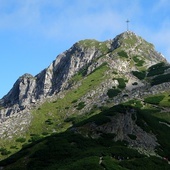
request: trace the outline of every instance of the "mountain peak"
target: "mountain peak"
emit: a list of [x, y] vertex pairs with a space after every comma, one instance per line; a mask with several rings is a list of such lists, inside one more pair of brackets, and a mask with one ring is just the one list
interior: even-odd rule
[[115, 40], [118, 41], [120, 45], [122, 45], [127, 48], [136, 48], [137, 46], [142, 45], [146, 46], [151, 49], [155, 48], [154, 47], [154, 45], [148, 42], [141, 37], [136, 34], [135, 33], [130, 31], [125, 31], [127, 32], [124, 32], [115, 37], [114, 41]]
[[[0, 100], [0, 137], [1, 141], [13, 140], [17, 139], [13, 146], [21, 146], [17, 142], [23, 139], [18, 137], [24, 136], [25, 145], [30, 141], [35, 142], [41, 138], [57, 132], [64, 131], [70, 127], [72, 132], [80, 133], [82, 135], [89, 136], [91, 139], [105, 136], [108, 143], [109, 138], [112, 146], [114, 141], [126, 141], [130, 147], [135, 148], [148, 149], [154, 152], [155, 148], [159, 146], [157, 138], [157, 132], [153, 136], [154, 131], [148, 128], [149, 126], [148, 121], [141, 115], [144, 108], [148, 111], [147, 117], [152, 116], [150, 107], [145, 100], [146, 95], [158, 94], [169, 90], [170, 80], [170, 66], [162, 56], [161, 54], [155, 51], [154, 46], [133, 32], [127, 31], [117, 36], [113, 39], [102, 42], [95, 40], [83, 40], [76, 43], [69, 49], [58, 55], [54, 61], [49, 66], [34, 77], [29, 74], [25, 74], [18, 79], [9, 93]], [[160, 110], [155, 107], [162, 99], [169, 102], [169, 92], [168, 94], [150, 98], [147, 100], [154, 106], [153, 111]], [[169, 128], [169, 123], [160, 119], [158, 128], [162, 126]], [[78, 144], [70, 141], [68, 146], [75, 146]], [[162, 113], [169, 110], [161, 108]], [[0, 147], [5, 147], [3, 142]], [[78, 122], [80, 126], [75, 126]], [[13, 147], [9, 150], [13, 152]], [[2, 156], [3, 148], [0, 152]], [[168, 144], [169, 137], [166, 141]]]
[[[143, 39], [141, 37], [130, 31], [126, 31], [118, 35], [113, 39], [102, 42], [95, 40], [82, 40], [76, 43], [68, 50], [57, 56], [56, 60], [46, 69], [45, 69], [34, 77], [29, 74], [25, 74], [19, 78], [16, 82], [13, 87], [7, 95], [3, 97], [0, 102], [3, 107], [11, 107], [16, 104], [20, 108], [27, 108], [38, 101], [42, 102], [45, 98], [49, 97], [54, 96], [65, 89], [69, 88], [72, 77], [78, 73], [82, 72], [81, 73], [86, 76], [92, 73], [96, 68], [105, 63], [112, 69], [114, 68], [117, 72], [123, 72], [121, 73], [129, 72], [132, 70], [137, 70], [146, 69], [150, 66], [159, 62], [166, 61], [159, 53], [155, 51], [154, 46]], [[13, 113], [13, 109], [11, 109], [11, 113]]]

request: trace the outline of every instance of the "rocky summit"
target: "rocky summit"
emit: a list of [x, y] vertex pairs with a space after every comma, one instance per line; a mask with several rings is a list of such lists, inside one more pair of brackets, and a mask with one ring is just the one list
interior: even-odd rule
[[[145, 162], [149, 168], [162, 167], [169, 169], [170, 147], [168, 140], [170, 140], [167, 133], [170, 126], [170, 92], [169, 88], [170, 84], [170, 65], [161, 53], [156, 51], [153, 44], [149, 43], [133, 32], [126, 31], [112, 39], [102, 42], [95, 40], [88, 39], [77, 42], [72, 47], [56, 57], [56, 59], [45, 69], [35, 76], [28, 74], [19, 77], [8, 94], [3, 97], [0, 101], [0, 140], [2, 144], [0, 144], [1, 160], [0, 165], [4, 169], [9, 169], [13, 167], [21, 169], [34, 169], [38, 168], [43, 169], [43, 162], [46, 169], [81, 169], [84, 161], [84, 169], [88, 169], [92, 167], [95, 169], [140, 169], [141, 162]], [[62, 164], [63, 158], [68, 165]], [[55, 147], [51, 150], [50, 142]], [[18, 163], [19, 158], [22, 163]], [[55, 163], [55, 158], [58, 159]]]
[[[108, 68], [108, 73], [113, 70], [119, 74], [118, 76], [127, 76], [126, 79], [128, 80], [127, 84], [127, 88], [132, 89], [143, 85], [132, 73], [132, 71], [139, 71], [143, 66], [143, 69], [147, 69], [152, 65], [162, 61], [166, 63], [166, 59], [159, 53], [154, 50], [154, 46], [132, 32], [124, 32], [113, 39], [103, 42], [99, 42], [95, 40], [87, 40], [81, 41], [73, 45], [70, 49], [59, 55], [56, 58], [48, 67], [35, 76], [35, 77], [29, 74], [25, 74], [18, 79], [9, 93], [2, 98], [0, 102], [2, 108], [0, 114], [2, 119], [4, 119], [26, 109], [30, 110], [29, 109], [35, 104], [43, 102], [46, 98], [50, 98], [65, 90], [71, 88], [70, 80], [79, 72], [84, 71], [83, 74], [88, 75], [92, 73], [95, 69], [103, 64], [106, 64]], [[131, 83], [135, 80], [139, 82], [139, 85], [133, 86]], [[112, 84], [115, 85], [118, 81], [113, 81]]]

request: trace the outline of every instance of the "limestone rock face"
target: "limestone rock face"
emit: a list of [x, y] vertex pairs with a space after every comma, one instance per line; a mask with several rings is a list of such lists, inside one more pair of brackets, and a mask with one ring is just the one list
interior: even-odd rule
[[[102, 136], [104, 134], [111, 134], [115, 135], [114, 140], [115, 141], [124, 141], [122, 140], [128, 141], [129, 145], [133, 147], [140, 147], [145, 149], [154, 150], [154, 149], [158, 144], [156, 137], [152, 133], [148, 133], [146, 132], [140, 127], [136, 124], [136, 119], [132, 119], [132, 117], [137, 117], [136, 114], [135, 110], [128, 110], [130, 111], [126, 111], [126, 113], [121, 113], [117, 114], [114, 116], [109, 116], [107, 117], [111, 120], [106, 123], [99, 125], [98, 125], [94, 122], [86, 124], [80, 127], [75, 127], [73, 130], [85, 136], [89, 136], [93, 138], [97, 138]], [[132, 135], [132, 133], [135, 138], [135, 140], [129, 137]]]
[[85, 65], [91, 62], [91, 60], [100, 56], [101, 54], [100, 50], [95, 49], [95, 47], [84, 48], [84, 47], [77, 43], [77, 44], [73, 45], [73, 47], [61, 54], [57, 56], [56, 60], [53, 61], [48, 68], [45, 69], [35, 76], [35, 77], [29, 74], [25, 74], [18, 79], [15, 83], [13, 87], [8, 94], [3, 97], [0, 101], [0, 106], [4, 108], [0, 110], [1, 119], [2, 118], [7, 117], [15, 113], [27, 108], [29, 109], [31, 105], [35, 104], [34, 103], [43, 101], [44, 98], [52, 96], [65, 89], [68, 85], [68, 80]]
[[[127, 74], [129, 79], [131, 77], [130, 72], [138, 68], [131, 63], [132, 59], [126, 57], [126, 55], [132, 56], [136, 56], [136, 61], [143, 61], [146, 68], [154, 64], [162, 61], [166, 62], [165, 58], [160, 54], [155, 51], [153, 45], [147, 42], [132, 32], [124, 32], [113, 39], [103, 42], [99, 42], [95, 40], [87, 40], [81, 41], [73, 45], [70, 49], [59, 55], [56, 58], [48, 67], [35, 76], [29, 74], [25, 74], [18, 79], [15, 83], [13, 87], [8, 94], [3, 97], [0, 101], [0, 117], [1, 121], [5, 120], [9, 116], [19, 113], [24, 110], [29, 110], [38, 103], [42, 103], [45, 99], [50, 98], [70, 87], [69, 80], [77, 73], [83, 69], [86, 69], [85, 74], [89, 74], [99, 66], [105, 62], [106, 62], [111, 69], [113, 69], [120, 74]], [[138, 82], [139, 86], [144, 86], [143, 82]], [[106, 91], [109, 87], [102, 87]], [[130, 86], [129, 89], [133, 89]], [[134, 80], [134, 77], [131, 78]], [[110, 74], [110, 72], [107, 73]]]

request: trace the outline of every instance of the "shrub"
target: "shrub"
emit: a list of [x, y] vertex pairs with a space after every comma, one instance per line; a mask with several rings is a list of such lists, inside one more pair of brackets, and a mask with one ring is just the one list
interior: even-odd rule
[[16, 142], [24, 143], [26, 140], [26, 139], [21, 137], [21, 138], [16, 139]]
[[141, 169], [154, 170], [169, 169], [169, 166], [167, 162], [162, 159], [155, 157], [151, 156], [147, 158], [145, 158], [147, 157], [138, 159], [130, 160], [122, 161], [118, 164], [125, 168], [133, 170], [143, 170]]
[[73, 170], [77, 170], [75, 169], [80, 170], [80, 169], [83, 170], [88, 170], [86, 169], [90, 170], [89, 169], [97, 170], [101, 170], [103, 169], [102, 166], [100, 166], [98, 162], [99, 162], [99, 157], [95, 156], [89, 156], [89, 157], [81, 159], [77, 159], [79, 160], [74, 161], [68, 165], [67, 164], [66, 169]]
[[126, 87], [126, 84], [124, 79], [122, 78], [117, 78], [117, 79], [119, 83], [118, 88], [123, 89]]
[[11, 151], [5, 150], [1, 152], [1, 155], [8, 155], [12, 152]]
[[141, 102], [141, 101], [133, 99], [131, 100], [130, 100], [127, 102], [123, 104], [127, 106], [132, 106], [134, 108], [142, 108], [143, 106]]
[[146, 74], [146, 72], [144, 71], [138, 72], [140, 71], [132, 71], [132, 74], [139, 79], [142, 80], [145, 78]]
[[148, 69], [148, 72], [147, 77], [153, 76], [161, 74], [163, 74], [166, 69], [170, 67], [169, 66], [165, 66], [165, 63], [163, 62], [156, 64], [152, 66]]
[[145, 62], [144, 61], [139, 59], [140, 56], [134, 56], [133, 59], [136, 64], [136, 66], [143, 66], [143, 65]]
[[118, 52], [118, 55], [125, 58], [128, 58], [128, 56], [126, 52], [125, 51], [122, 51]]
[[152, 87], [153, 85], [157, 85], [165, 82], [170, 82], [170, 73], [168, 74], [160, 75], [152, 79], [151, 83]]
[[75, 103], [79, 100], [76, 99], [71, 102], [71, 103]]
[[41, 139], [42, 139], [42, 137], [38, 135], [35, 134], [33, 137], [32, 135], [30, 140], [29, 138], [29, 142], [36, 142]]
[[111, 98], [112, 98], [118, 95], [121, 91], [118, 89], [109, 89], [107, 93], [108, 97]]
[[0, 148], [1, 155], [9, 155], [11, 152], [4, 148]]
[[148, 97], [144, 99], [144, 102], [152, 104], [158, 104], [162, 101], [165, 96], [163, 95], [159, 95], [161, 96], [154, 96]]
[[88, 65], [83, 66], [79, 71], [78, 74], [82, 76], [85, 76], [87, 73], [88, 69]]
[[42, 135], [45, 136], [49, 134], [48, 132], [42, 132]]
[[105, 111], [109, 109], [109, 107], [105, 106], [101, 106], [98, 108], [102, 111]]
[[80, 102], [77, 106], [77, 110], [80, 110], [84, 108], [85, 106], [85, 102]]
[[10, 145], [10, 149], [17, 149], [17, 146], [12, 145], [11, 147]]

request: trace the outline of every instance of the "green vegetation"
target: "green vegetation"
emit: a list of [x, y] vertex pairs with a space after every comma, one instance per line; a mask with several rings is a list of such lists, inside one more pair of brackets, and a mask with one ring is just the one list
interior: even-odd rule
[[138, 72], [140, 71], [132, 71], [132, 74], [138, 78], [138, 79], [143, 80], [145, 78], [146, 74], [146, 72], [144, 71]]
[[130, 170], [132, 169], [135, 170], [157, 170], [166, 169], [168, 170], [169, 167], [166, 165], [165, 161], [153, 156], [152, 156], [148, 158], [142, 158], [137, 161], [130, 161], [132, 160], [122, 161], [120, 164], [121, 166]]
[[84, 102], [80, 102], [77, 106], [77, 110], [80, 110], [84, 108], [85, 107], [85, 103]]
[[78, 75], [85, 76], [86, 76], [88, 69], [88, 67], [90, 66], [86, 65], [84, 66], [79, 70]]
[[142, 65], [146, 62], [144, 60], [138, 59], [142, 57], [138, 56], [134, 56], [133, 59], [136, 65], [137, 66], [141, 66], [139, 67], [144, 66]]
[[79, 41], [77, 45], [80, 45], [86, 47], [84, 48], [89, 48], [94, 47], [99, 50], [104, 54], [108, 53], [109, 51], [109, 50], [107, 46], [107, 42], [101, 42], [94, 40], [86, 39], [88, 40], [85, 40]]
[[151, 82], [152, 87], [154, 85], [162, 84], [160, 83], [170, 82], [170, 73], [162, 75], [160, 75], [156, 77], [153, 78]]
[[[52, 132], [54, 128], [57, 132], [58, 130], [58, 126], [56, 125], [60, 123], [65, 120], [65, 116], [69, 111], [70, 109], [75, 107], [79, 110], [83, 108], [85, 105], [85, 103], [79, 101], [79, 97], [80, 98], [90, 90], [95, 89], [103, 80], [107, 78], [108, 77], [104, 76], [105, 70], [106, 72], [108, 68], [106, 64], [105, 64], [100, 67], [101, 68], [94, 71], [84, 79], [81, 78], [81, 86], [79, 86], [76, 90], [76, 94], [74, 89], [67, 92], [64, 98], [63, 98], [51, 103], [47, 102], [42, 105], [40, 110], [36, 110], [34, 113], [34, 120], [31, 127], [32, 131], [31, 133], [40, 134], [47, 131], [47, 127], [49, 132], [50, 128]], [[63, 126], [63, 130], [69, 126], [69, 123], [63, 122], [61, 126]], [[50, 116], [52, 120], [47, 120], [49, 119], [48, 117]], [[74, 79], [76, 77], [73, 77], [74, 81], [78, 81]], [[64, 108], [69, 107], [69, 110]], [[93, 84], [90, 87], [89, 84]], [[80, 75], [75, 75], [78, 76]]]
[[21, 137], [22, 138], [18, 138], [17, 137], [16, 142], [24, 143], [26, 140], [26, 139]]
[[122, 51], [118, 52], [118, 54], [119, 56], [124, 58], [128, 58], [128, 54], [124, 51]]
[[147, 76], [149, 77], [159, 75], [159, 74], [163, 74], [166, 69], [170, 68], [170, 66], [165, 66], [167, 65], [163, 62], [159, 63], [158, 63], [152, 66], [148, 69], [148, 73]]
[[[99, 138], [94, 139], [89, 137], [84, 137], [80, 134], [74, 133], [74, 129], [90, 123], [94, 123], [98, 126], [102, 125], [111, 121], [110, 117], [115, 116], [120, 113], [126, 114], [126, 112], [131, 110], [135, 110], [137, 118], [137, 123], [140, 127], [148, 132], [152, 132], [153, 134], [157, 134], [158, 141], [161, 145], [157, 147], [156, 152], [163, 157], [170, 158], [170, 136], [169, 127], [158, 122], [166, 122], [164, 116], [160, 119], [157, 114], [159, 112], [152, 108], [148, 109], [146, 108], [142, 109], [140, 101], [132, 100], [128, 102], [106, 109], [97, 115], [92, 116], [92, 117], [81, 122], [69, 130], [65, 132], [57, 134], [54, 134], [45, 138], [42, 138], [38, 140], [26, 145], [21, 151], [11, 156], [7, 159], [0, 162], [0, 166], [4, 166], [4, 170], [20, 169], [35, 170], [39, 169], [46, 170], [52, 170], [57, 169], [70, 170], [79, 169], [86, 170], [93, 169], [99, 170], [104, 168], [109, 170], [110, 169], [117, 169], [122, 170], [131, 169], [135, 170], [146, 169], [169, 169], [170, 167], [166, 160], [158, 157], [151, 156], [149, 157], [139, 153], [137, 150], [131, 149], [127, 147], [127, 142], [121, 141], [114, 142], [113, 140], [116, 136], [116, 134], [110, 134], [99, 132], [101, 134]], [[133, 134], [128, 134], [129, 138], [136, 141], [136, 136]], [[33, 138], [38, 135], [32, 134]], [[88, 129], [86, 129], [86, 130], [88, 134]]]
[[[152, 108], [148, 109], [138, 110], [137, 119], [137, 124], [144, 130], [148, 132], [153, 132], [151, 133], [156, 134], [158, 141], [160, 145], [157, 149], [156, 152], [163, 157], [165, 157], [170, 158], [170, 142], [169, 144], [170, 138], [170, 133], [169, 128], [166, 124], [166, 122], [168, 124], [167, 120], [165, 118], [167, 117], [164, 117], [164, 113], [160, 113], [162, 114], [162, 118], [161, 119], [156, 115], [161, 112], [160, 111], [155, 109], [156, 108]], [[165, 124], [162, 124], [159, 122], [164, 122]]]
[[161, 94], [165, 96], [161, 102], [159, 104], [160, 106], [169, 107], [170, 107], [170, 92], [166, 91], [168, 92], [162, 93], [164, 94]]
[[157, 104], [157, 105], [163, 100], [165, 96], [163, 95], [154, 95], [156, 96], [151, 96], [144, 99], [144, 102], [152, 104]]
[[33, 142], [37, 142], [42, 139], [44, 138], [38, 134], [31, 134], [30, 136], [32, 137], [27, 141], [31, 143]]
[[[43, 135], [50, 135], [44, 138], [37, 133], [30, 134], [30, 140], [23, 144], [23, 149], [19, 152], [0, 162], [0, 166], [5, 166], [4, 170], [17, 169], [25, 169], [29, 170], [40, 169], [48, 170], [59, 169], [63, 170], [78, 169], [94, 169], [99, 170], [104, 168], [109, 169], [114, 169], [114, 168], [122, 170], [130, 169], [139, 170], [145, 165], [145, 169], [152, 169], [153, 166], [157, 169], [163, 169], [161, 168], [169, 169], [170, 165], [165, 160], [152, 156], [148, 157], [139, 153], [135, 150], [131, 149], [127, 147], [127, 142], [122, 141], [114, 142], [113, 140], [116, 136], [116, 134], [106, 133], [99, 132], [101, 137], [95, 139], [84, 137], [79, 134], [74, 133], [74, 128], [81, 128], [83, 134], [90, 136], [90, 133], [87, 128], [82, 127], [90, 123], [95, 123], [96, 126], [104, 125], [111, 122], [111, 118], [120, 114], [125, 114], [133, 110], [132, 119], [136, 121], [137, 125], [147, 132], [157, 135], [157, 139], [160, 144], [156, 149], [156, 151], [160, 156], [170, 158], [170, 134], [169, 129], [170, 113], [161, 113], [160, 109], [152, 107], [152, 104], [159, 106], [164, 101], [168, 101], [170, 98], [169, 93], [152, 96], [148, 96], [144, 101], [148, 103], [147, 108], [143, 106], [142, 102], [138, 100], [131, 100], [125, 103], [108, 108], [109, 107], [104, 107], [100, 108], [101, 112], [88, 118], [88, 116], [78, 120], [78, 116], [67, 119], [65, 123], [74, 122], [74, 127], [65, 132], [51, 135], [43, 131]], [[44, 126], [50, 128], [56, 126], [54, 119], [49, 118], [44, 120]], [[6, 148], [0, 148], [1, 155], [7, 156], [12, 152]], [[79, 104], [81, 106], [86, 104], [83, 102], [79, 102], [73, 98], [70, 101], [70, 105], [77, 103], [76, 108]], [[128, 134], [128, 137], [132, 140], [136, 140], [136, 135], [132, 134]], [[98, 107], [95, 104], [90, 114], [93, 114]], [[16, 142], [23, 142], [26, 138], [17, 138]], [[17, 146], [12, 145], [10, 149], [12, 150], [16, 150]], [[58, 102], [58, 101], [50, 103], [55, 106]], [[42, 107], [38, 112], [45, 110]]]
[[118, 89], [109, 89], [107, 93], [108, 97], [111, 98], [112, 98], [118, 95], [121, 91]]
[[109, 108], [103, 110], [103, 111], [98, 114], [96, 114], [92, 116], [91, 115], [88, 119], [86, 116], [86, 119], [79, 121], [78, 122], [74, 124], [74, 126], [79, 127], [84, 125], [90, 122], [90, 123], [94, 123], [99, 126], [100, 125], [102, 125], [111, 121], [111, 118], [110, 120], [109, 116], [113, 116], [117, 114], [116, 111], [117, 110], [118, 112], [118, 109], [114, 109], [117, 107], [113, 107], [111, 108], [107, 109]]
[[[127, 108], [128, 110], [132, 108], [133, 108], [128, 102], [123, 104], [118, 105], [105, 109], [101, 112], [98, 114], [94, 115], [87, 119], [87, 118], [76, 124], [74, 124], [74, 126], [79, 127], [80, 127], [86, 124], [90, 123], [94, 123], [99, 126], [100, 125], [102, 125], [111, 121], [110, 116], [115, 116], [119, 113], [127, 114], [126, 113]], [[135, 107], [138, 108], [142, 107], [141, 106], [141, 105], [140, 101], [130, 101], [130, 103], [135, 103]]]
[[76, 99], [71, 102], [71, 103], [75, 103], [79, 100]]
[[126, 87], [126, 84], [124, 79], [122, 78], [117, 78], [117, 79], [119, 83], [118, 88], [123, 89]]
[[113, 157], [107, 156], [106, 155], [103, 159], [102, 164], [103, 168], [107, 169], [108, 170], [127, 170], [127, 169], [122, 167], [119, 165], [117, 160], [112, 158]]
[[131, 35], [125, 38], [122, 38], [121, 41], [121, 43], [127, 45], [125, 46], [126, 48], [129, 47], [134, 46], [137, 41], [138, 41], [135, 35]]
[[107, 94], [109, 98], [111, 98], [115, 97], [120, 93], [122, 92], [120, 91], [126, 87], [126, 83], [124, 82], [127, 81], [123, 79], [125, 78], [113, 78], [113, 80], [117, 80], [119, 84], [118, 87], [119, 88], [113, 88], [108, 90]]
[[5, 148], [0, 148], [0, 151], [1, 155], [5, 156], [10, 154], [11, 152], [9, 151]]
[[[64, 121], [65, 119], [69, 117], [69, 115], [74, 115], [75, 112], [73, 112], [74, 108], [79, 109], [83, 108], [85, 106], [85, 102], [83, 107], [83, 105], [80, 99], [84, 95], [91, 90], [96, 89], [97, 86], [103, 81], [108, 78], [104, 73], [108, 70], [108, 66], [106, 64], [106, 63], [97, 68], [89, 75], [85, 77], [85, 78], [80, 75], [75, 75], [72, 80], [74, 82], [80, 81], [80, 85], [76, 90], [74, 89], [66, 91], [65, 96], [64, 98], [61, 98], [54, 101], [48, 101], [41, 105], [37, 110], [33, 110], [32, 113], [33, 118], [28, 132], [25, 135], [24, 133], [22, 138], [25, 138], [25, 143], [23, 140], [23, 143], [18, 141], [18, 136], [14, 137], [13, 140], [1, 140], [0, 143], [0, 148], [2, 147], [11, 152], [11, 154], [12, 154], [20, 150], [26, 144], [28, 144], [34, 141], [36, 141], [40, 140], [46, 136], [48, 136], [54, 133], [57, 133], [62, 132], [69, 128], [72, 124], [72, 122], [68, 122]], [[92, 115], [86, 113], [85, 117], [81, 118], [78, 118], [74, 121], [78, 122]], [[91, 114], [95, 114], [98, 113], [100, 109], [98, 108]], [[0, 159], [3, 159], [7, 157], [1, 154], [0, 155]], [[15, 146], [16, 149], [10, 148], [11, 146]], [[35, 135], [33, 137], [33, 134], [37, 134]]]
[[[114, 162], [115, 166], [121, 168], [119, 159], [127, 160], [127, 158], [132, 161], [132, 160], [137, 161], [145, 156], [138, 153], [138, 152], [132, 149], [127, 148], [123, 143], [114, 142], [108, 138], [106, 143], [104, 138], [97, 139], [85, 138], [78, 134], [71, 133], [67, 132], [60, 134], [51, 136], [45, 139], [41, 142], [37, 144], [39, 146], [35, 149], [33, 145], [29, 145], [25, 148], [16, 154], [7, 159], [8, 160], [1, 161], [0, 166], [6, 166], [7, 164], [9, 170], [12, 169], [25, 169], [29, 170], [40, 169], [46, 169], [50, 170], [55, 169], [63, 169], [67, 170], [78, 169], [86, 170], [91, 169], [102, 170], [104, 165], [108, 169], [111, 165], [111, 163]], [[21, 159], [27, 155], [27, 161], [16, 161]], [[101, 157], [103, 157], [103, 161], [100, 165], [99, 162]], [[35, 150], [34, 152], [29, 152], [34, 148]], [[108, 157], [112, 158], [112, 161], [108, 158]]]
[[[139, 100], [133, 99], [115, 106], [114, 105], [112, 98], [119, 95], [122, 91], [126, 93], [122, 96], [123, 99], [128, 99], [130, 94], [126, 89], [126, 77], [122, 75], [121, 71], [114, 70], [109, 70], [107, 63], [105, 62], [95, 69], [94, 71], [87, 75], [90, 64], [85, 65], [69, 82], [71, 88], [64, 91], [62, 96], [54, 101], [48, 100], [32, 113], [33, 119], [28, 132], [19, 136], [15, 136], [14, 139], [5, 143], [0, 141], [0, 159], [5, 159], [0, 161], [0, 166], [5, 170], [14, 170], [18, 169], [29, 170], [87, 170], [91, 169], [96, 170], [125, 170], [130, 169], [134, 170], [153, 169], [170, 169], [170, 165], [167, 161], [170, 157], [170, 114], [169, 110], [170, 104], [170, 92], [148, 96], [142, 100], [141, 95]], [[138, 40], [133, 34], [133, 37], [122, 39], [126, 44], [124, 49], [120, 47], [116, 51], [120, 58], [127, 61], [136, 66], [139, 71], [132, 71], [132, 74], [145, 83], [144, 79], [154, 85], [170, 81], [170, 74], [165, 74], [165, 70], [169, 68], [164, 62], [151, 66], [146, 72], [144, 57], [140, 56], [128, 56], [125, 47], [134, 45]], [[154, 135], [158, 144], [155, 150], [155, 156], [141, 154], [136, 150], [131, 148], [133, 142], [138, 143], [142, 133]], [[112, 87], [107, 92], [108, 97], [107, 101], [103, 100], [105, 105], [101, 106], [98, 102], [87, 108], [91, 100], [94, 100], [89, 93], [94, 91], [106, 80], [110, 80], [115, 76], [119, 84], [117, 87]], [[128, 122], [133, 123], [135, 127], [142, 128], [145, 132], [140, 129], [140, 134], [136, 134], [137, 131], [133, 131], [123, 132], [122, 137], [125, 135], [124, 140], [118, 141], [120, 130], [114, 132], [114, 123], [120, 119], [120, 127], [122, 123], [122, 116], [124, 120], [129, 117], [129, 121], [126, 121], [128, 127]], [[88, 48], [92, 47], [98, 49], [102, 57], [109, 52], [106, 41], [102, 43], [94, 40], [85, 40], [76, 44], [78, 49], [81, 46]], [[151, 44], [142, 41], [139, 46], [147, 45], [145, 49], [151, 48]], [[145, 143], [141, 140], [138, 148], [143, 147], [146, 149]], [[138, 81], [131, 84], [137, 86]], [[91, 62], [98, 61], [96, 59]]]
[[143, 107], [143, 103], [142, 105], [141, 101], [133, 99], [134, 100], [129, 100], [129, 101], [124, 103], [125, 106], [129, 106], [134, 108], [141, 109]]

